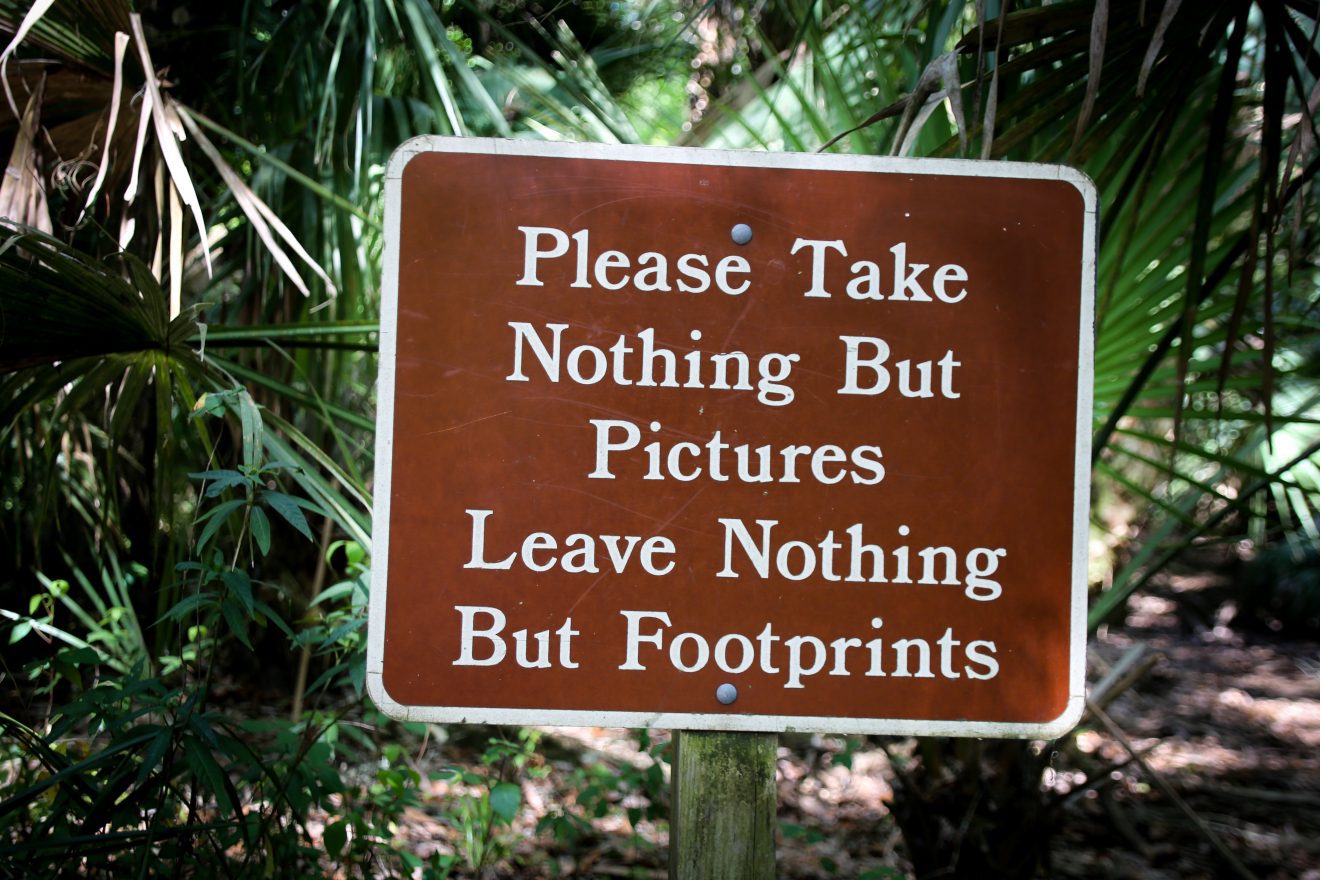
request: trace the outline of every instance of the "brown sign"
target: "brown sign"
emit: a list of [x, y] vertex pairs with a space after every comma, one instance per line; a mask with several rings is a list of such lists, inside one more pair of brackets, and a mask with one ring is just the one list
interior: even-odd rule
[[428, 138], [406, 143], [389, 164], [368, 684], [378, 705], [403, 718], [455, 721], [1016, 736], [1052, 736], [1076, 723], [1082, 700], [1095, 193], [1088, 179], [1063, 167]]

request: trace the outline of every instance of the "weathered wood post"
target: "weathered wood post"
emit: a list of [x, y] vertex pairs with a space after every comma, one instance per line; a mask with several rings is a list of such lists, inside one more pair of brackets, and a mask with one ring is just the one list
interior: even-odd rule
[[669, 877], [673, 880], [764, 880], [775, 877], [775, 849], [774, 838], [777, 797], [775, 778], [778, 737], [772, 733], [677, 731], [675, 735], [676, 754], [673, 763]]

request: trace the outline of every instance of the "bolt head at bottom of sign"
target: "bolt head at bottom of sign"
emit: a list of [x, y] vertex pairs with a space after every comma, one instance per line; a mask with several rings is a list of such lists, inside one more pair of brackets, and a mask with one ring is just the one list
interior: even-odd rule
[[738, 694], [737, 688], [733, 684], [725, 683], [719, 686], [716, 691], [716, 698], [722, 705], [729, 705], [736, 701]]

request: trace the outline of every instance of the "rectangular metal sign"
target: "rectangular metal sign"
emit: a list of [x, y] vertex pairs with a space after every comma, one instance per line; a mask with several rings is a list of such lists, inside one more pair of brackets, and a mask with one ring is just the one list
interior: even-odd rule
[[1095, 218], [1095, 188], [1081, 173], [1055, 166], [433, 138], [411, 140], [394, 154], [387, 175], [368, 684], [373, 700], [395, 717], [441, 721], [1045, 737], [1070, 729], [1082, 712]]

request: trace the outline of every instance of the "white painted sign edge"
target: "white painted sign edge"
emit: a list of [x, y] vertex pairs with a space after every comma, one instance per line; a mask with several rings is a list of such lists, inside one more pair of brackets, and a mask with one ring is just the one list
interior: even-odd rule
[[[1085, 703], [1085, 665], [1094, 327], [1094, 294], [1097, 236], [1097, 196], [1094, 184], [1083, 172], [1064, 166], [1028, 163], [717, 150], [695, 148], [563, 143], [421, 135], [405, 142], [390, 156], [385, 183], [383, 276], [379, 340], [371, 581], [366, 676], [367, 692], [380, 710], [398, 720], [455, 723], [617, 727], [759, 732], [799, 731], [891, 735], [1054, 739], [1071, 730], [1081, 718]], [[415, 156], [429, 152], [588, 159], [693, 165], [1026, 179], [1063, 180], [1080, 190], [1084, 204], [1077, 394], [1068, 704], [1059, 718], [1040, 723], [715, 713], [683, 713], [477, 707], [408, 706], [393, 700], [383, 686], [383, 672], [394, 413], [395, 362], [398, 319], [398, 270], [402, 177], [405, 166]]]

